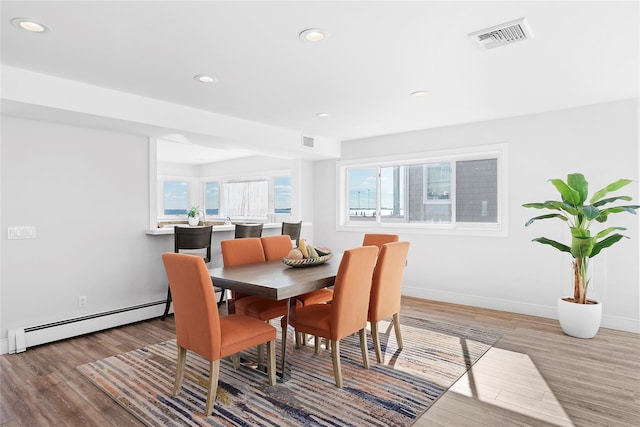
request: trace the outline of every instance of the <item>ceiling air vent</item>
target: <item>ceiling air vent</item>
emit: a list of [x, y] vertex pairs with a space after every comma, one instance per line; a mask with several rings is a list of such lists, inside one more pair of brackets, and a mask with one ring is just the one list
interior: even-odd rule
[[515, 20], [489, 28], [471, 33], [469, 36], [473, 40], [484, 50], [502, 46], [529, 39], [534, 37], [524, 18]]
[[305, 136], [302, 136], [302, 145], [304, 146], [313, 148], [314, 146], [314, 138]]

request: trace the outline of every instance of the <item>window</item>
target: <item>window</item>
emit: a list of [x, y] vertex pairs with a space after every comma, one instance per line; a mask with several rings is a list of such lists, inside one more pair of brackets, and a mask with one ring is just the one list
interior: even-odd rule
[[226, 182], [223, 185], [223, 192], [222, 203], [224, 215], [234, 217], [242, 216], [257, 217], [264, 217], [268, 212], [269, 191], [268, 180], [254, 180], [250, 181]]
[[291, 177], [289, 176], [274, 177], [274, 213], [291, 213], [291, 193], [292, 189], [291, 184]]
[[502, 209], [503, 190], [506, 186], [504, 162], [506, 145], [488, 147], [484, 150], [457, 150], [449, 152], [423, 153], [403, 158], [378, 160], [372, 159], [356, 162], [339, 162], [338, 170], [342, 196], [338, 224], [344, 228], [368, 226], [374, 228], [386, 227], [393, 228], [399, 227], [423, 229], [457, 230], [487, 230], [502, 231], [501, 225], [505, 215]]
[[169, 176], [158, 176], [158, 200], [163, 201], [158, 209], [158, 219], [176, 219], [168, 217], [180, 216], [184, 218], [190, 206], [199, 206], [207, 216], [215, 217], [252, 218], [261, 219], [272, 213], [280, 213], [291, 214], [292, 209], [291, 200], [291, 176], [282, 171], [276, 171], [264, 176], [258, 177], [215, 179], [192, 178]]
[[352, 221], [369, 221], [373, 220], [377, 211], [376, 197], [377, 185], [377, 175], [378, 173], [376, 168], [367, 168], [361, 169], [357, 168], [349, 169], [349, 216]]
[[189, 208], [189, 183], [184, 181], [164, 181], [163, 186], [163, 215], [167, 216], [174, 215], [186, 215]]
[[205, 190], [205, 201], [204, 206], [206, 215], [219, 215], [220, 193], [220, 186], [219, 182], [206, 182], [204, 192]]
[[219, 210], [223, 216], [239, 217], [264, 217], [269, 213], [291, 213], [291, 176], [274, 176], [276, 177], [266, 178], [242, 180], [224, 181], [220, 184], [222, 186]]

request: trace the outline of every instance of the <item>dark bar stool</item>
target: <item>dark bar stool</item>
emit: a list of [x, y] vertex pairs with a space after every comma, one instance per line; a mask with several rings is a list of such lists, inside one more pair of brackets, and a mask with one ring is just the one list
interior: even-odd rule
[[[211, 257], [212, 225], [208, 226], [196, 227], [184, 227], [178, 226], [174, 227], [174, 252], [179, 253], [185, 250], [195, 251], [200, 249], [199, 253], [192, 253], [203, 257], [205, 263], [210, 263]], [[166, 305], [162, 320], [164, 320], [168, 314], [172, 300], [171, 292], [169, 288], [167, 295]], [[214, 288], [222, 293], [219, 304], [223, 301], [224, 295], [224, 291], [219, 288]]]
[[281, 233], [283, 235], [289, 235], [291, 239], [296, 241], [296, 247], [299, 247], [299, 242], [302, 224], [302, 221], [296, 223], [282, 222], [282, 226]]
[[256, 238], [254, 237], [260, 238], [262, 233], [263, 227], [263, 223], [258, 223], [254, 224], [235, 224], [235, 239], [242, 238]]

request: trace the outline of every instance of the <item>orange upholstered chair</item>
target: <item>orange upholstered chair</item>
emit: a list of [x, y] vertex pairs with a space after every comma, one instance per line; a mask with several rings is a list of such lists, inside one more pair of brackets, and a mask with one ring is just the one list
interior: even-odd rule
[[[234, 300], [236, 313], [253, 317], [265, 321], [285, 316], [287, 312], [287, 300], [281, 300], [279, 301], [253, 295], [248, 295], [237, 292], [232, 292]], [[221, 242], [221, 249], [223, 260], [223, 265], [226, 267], [266, 261], [262, 244], [261, 238], [243, 238], [241, 239], [225, 240]]]
[[261, 241], [266, 261], [276, 260], [280, 260], [286, 257], [293, 247], [292, 245], [292, 241], [289, 235], [274, 235], [272, 236], [261, 237]]
[[349, 249], [344, 252], [335, 280], [334, 291], [334, 296], [331, 304], [313, 304], [296, 309], [295, 326], [297, 331], [316, 336], [316, 353], [318, 349], [319, 336], [330, 340], [335, 380], [337, 387], [342, 388], [342, 377], [340, 361], [340, 349], [339, 342], [343, 338], [359, 330], [361, 348], [364, 367], [368, 369], [368, 356], [365, 332], [373, 273], [377, 256], [377, 248], [370, 246]]
[[382, 245], [373, 275], [373, 279], [369, 306], [368, 319], [371, 325], [371, 332], [377, 361], [381, 364], [382, 358], [378, 333], [378, 322], [393, 316], [393, 321], [398, 348], [403, 348], [399, 317], [402, 281], [410, 242], [393, 242]]
[[[221, 251], [223, 259], [223, 265], [226, 267], [253, 263], [264, 262], [265, 260], [264, 253], [260, 238], [244, 238], [242, 239], [221, 241]], [[237, 300], [248, 295], [232, 291], [232, 296], [234, 300]]]
[[396, 242], [399, 240], [399, 236], [394, 234], [380, 234], [368, 233], [364, 235], [362, 246], [368, 246], [375, 245], [380, 249], [384, 243], [389, 243]]
[[[275, 235], [261, 238], [265, 256], [267, 261], [276, 260], [280, 260], [286, 257], [293, 247], [292, 246], [290, 235]], [[333, 297], [333, 291], [326, 288], [306, 293], [298, 296], [296, 302], [296, 307], [301, 307], [307, 305], [325, 303], [331, 301]], [[298, 347], [303, 340], [301, 335], [296, 333], [296, 344]]]
[[264, 252], [260, 237], [254, 238], [233, 239], [221, 241], [221, 250], [223, 258], [223, 265], [226, 267], [261, 262], [265, 262]]
[[251, 317], [239, 315], [231, 315], [219, 318], [217, 303], [208, 270], [202, 258], [194, 255], [170, 253], [166, 253], [162, 256], [173, 298], [177, 345], [179, 350], [173, 395], [177, 395], [181, 390], [184, 374], [187, 350], [194, 352], [210, 361], [210, 374], [205, 409], [205, 416], [211, 415], [215, 400], [219, 374], [220, 358], [234, 355], [234, 366], [237, 367], [239, 359], [238, 353], [250, 347], [267, 343], [268, 365], [267, 363], [269, 385], [275, 385], [275, 347], [276, 331], [274, 327]]
[[[196, 254], [192, 251], [196, 250], [200, 251], [200, 255], [207, 263], [211, 262], [211, 252], [212, 230], [212, 225], [201, 227], [188, 227], [174, 226], [174, 252], [179, 254], [181, 250], [190, 250], [192, 254]], [[161, 318], [162, 321], [167, 317], [172, 300], [170, 288], [168, 288], [166, 303], [164, 312]], [[219, 304], [224, 300], [224, 290], [220, 289], [221, 294]]]

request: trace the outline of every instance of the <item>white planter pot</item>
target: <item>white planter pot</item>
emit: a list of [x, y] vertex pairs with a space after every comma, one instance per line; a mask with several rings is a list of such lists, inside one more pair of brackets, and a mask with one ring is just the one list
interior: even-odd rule
[[200, 218], [198, 217], [188, 217], [188, 221], [190, 226], [196, 226], [199, 224]]
[[600, 326], [602, 315], [602, 304], [598, 302], [594, 304], [579, 304], [565, 301], [560, 297], [558, 300], [558, 316], [561, 327], [564, 333], [571, 336], [579, 338], [591, 338], [595, 336]]

